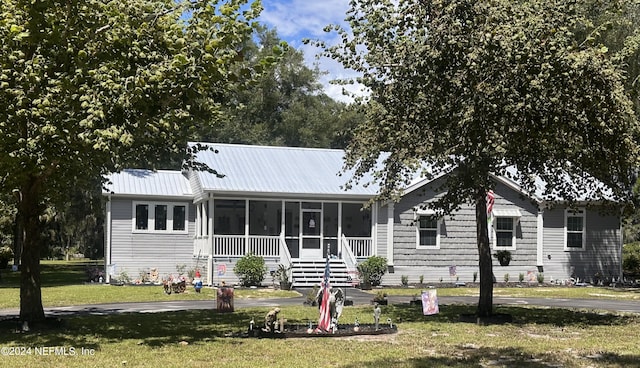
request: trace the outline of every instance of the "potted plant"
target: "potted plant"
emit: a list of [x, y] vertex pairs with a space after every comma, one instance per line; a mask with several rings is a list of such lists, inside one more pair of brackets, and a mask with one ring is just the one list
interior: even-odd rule
[[292, 281], [291, 272], [292, 266], [287, 266], [280, 264], [274, 275], [275, 279], [279, 281], [281, 291], [282, 290], [290, 290], [292, 286]]
[[498, 250], [494, 255], [498, 260], [501, 266], [508, 266], [510, 262], [512, 259], [512, 255], [510, 251], [506, 250]]
[[13, 258], [14, 254], [12, 249], [8, 246], [4, 246], [0, 247], [0, 269], [6, 269], [8, 266], [8, 262]]

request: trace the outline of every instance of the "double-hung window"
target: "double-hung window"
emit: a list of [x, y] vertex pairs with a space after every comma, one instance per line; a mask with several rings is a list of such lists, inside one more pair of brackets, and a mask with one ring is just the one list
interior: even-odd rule
[[182, 233], [186, 232], [186, 216], [187, 204], [177, 203], [136, 202], [134, 202], [133, 215], [134, 232], [171, 232]]
[[418, 214], [416, 221], [417, 242], [416, 247], [419, 249], [440, 249], [440, 220], [433, 214]]
[[493, 216], [493, 232], [492, 236], [494, 249], [499, 250], [516, 250], [517, 228], [522, 215], [519, 209], [515, 208], [494, 208], [492, 212]]
[[585, 212], [583, 209], [577, 210], [573, 210], [567, 209], [565, 212], [565, 224], [564, 228], [565, 232], [565, 250], [571, 251], [574, 250], [584, 250], [586, 241], [585, 220]]

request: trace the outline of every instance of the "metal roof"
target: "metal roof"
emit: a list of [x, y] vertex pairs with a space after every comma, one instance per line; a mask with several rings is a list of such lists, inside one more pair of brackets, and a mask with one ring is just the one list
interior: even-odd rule
[[121, 172], [111, 174], [108, 178], [110, 182], [105, 183], [104, 194], [146, 196], [192, 197], [192, 191], [188, 179], [179, 171], [169, 171], [163, 170], [155, 171], [143, 169], [126, 169]]
[[358, 183], [353, 184], [348, 190], [343, 189], [351, 177], [351, 173], [340, 174], [343, 167], [345, 154], [344, 150], [291, 147], [257, 146], [230, 144], [190, 143], [190, 147], [199, 144], [211, 149], [199, 151], [196, 156], [197, 161], [205, 164], [225, 177], [219, 177], [212, 173], [201, 171], [196, 173], [204, 191], [234, 193], [249, 192], [261, 194], [309, 195], [346, 197], [351, 196], [362, 196], [371, 197], [377, 194], [378, 186], [373, 184], [366, 186], [361, 184], [372, 182], [371, 177], [366, 176]]

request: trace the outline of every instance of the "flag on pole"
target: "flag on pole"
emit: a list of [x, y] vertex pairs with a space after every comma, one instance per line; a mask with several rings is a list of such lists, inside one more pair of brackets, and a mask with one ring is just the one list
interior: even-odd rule
[[320, 308], [320, 315], [317, 328], [318, 331], [329, 331], [331, 323], [330, 306], [330, 287], [329, 283], [330, 271], [330, 265], [329, 258], [327, 258], [323, 279], [321, 287], [322, 292], [322, 296]]
[[487, 204], [487, 214], [491, 214], [495, 200], [495, 195], [492, 189], [487, 192], [487, 198], [486, 196]]
[[495, 195], [492, 189], [487, 192], [486, 200], [487, 208], [487, 221], [488, 229], [489, 241], [491, 244], [492, 234], [492, 228], [493, 214], [492, 212], [495, 200]]

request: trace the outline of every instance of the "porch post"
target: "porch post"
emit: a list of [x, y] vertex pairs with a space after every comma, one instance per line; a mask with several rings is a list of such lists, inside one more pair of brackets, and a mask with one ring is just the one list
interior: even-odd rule
[[208, 203], [209, 209], [208, 213], [210, 214], [208, 218], [208, 222], [207, 226], [209, 230], [208, 232], [209, 234], [208, 243], [210, 250], [209, 254], [211, 255], [213, 254], [214, 238], [215, 229], [214, 228], [214, 217], [215, 215], [214, 210], [215, 208], [214, 203], [214, 199], [211, 199], [211, 194], [209, 194], [210, 199], [209, 199]]
[[388, 202], [387, 215], [387, 262], [389, 266], [393, 266], [394, 264], [393, 256], [394, 252], [393, 246], [394, 232], [394, 202]]
[[245, 224], [244, 228], [245, 248], [245, 254], [249, 253], [250, 249], [249, 238], [249, 200], [245, 198]]
[[543, 217], [544, 209], [539, 209], [537, 216], [537, 237], [536, 241], [537, 245], [537, 266], [543, 266], [544, 262], [544, 256], [543, 258], [544, 248], [544, 236]]
[[342, 229], [342, 208], [343, 202], [338, 202], [338, 222], [337, 226], [338, 226], [337, 232], [338, 236], [338, 249], [342, 249], [343, 232]]

